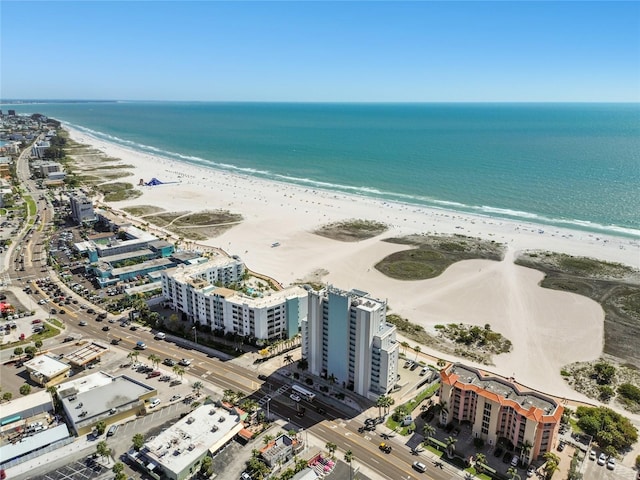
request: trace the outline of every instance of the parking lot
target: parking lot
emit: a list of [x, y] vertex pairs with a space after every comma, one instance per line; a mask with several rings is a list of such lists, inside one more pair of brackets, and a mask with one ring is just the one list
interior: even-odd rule
[[93, 459], [91, 455], [85, 459], [72, 462], [64, 466], [45, 474], [31, 477], [34, 480], [86, 480], [98, 478], [108, 470]]
[[598, 464], [597, 460], [591, 459], [587, 456], [584, 462], [583, 476], [584, 480], [635, 480], [637, 473], [636, 471], [623, 465], [617, 463], [613, 469], [607, 468], [607, 466]]

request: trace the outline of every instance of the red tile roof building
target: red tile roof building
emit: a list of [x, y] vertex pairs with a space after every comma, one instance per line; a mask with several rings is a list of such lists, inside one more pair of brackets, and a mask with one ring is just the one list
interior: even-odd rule
[[[441, 411], [441, 421], [446, 424], [453, 422], [471, 424], [473, 438], [480, 438], [491, 445], [496, 445], [500, 439], [507, 439], [519, 451], [522, 463], [527, 465], [554, 447], [564, 407], [553, 399], [536, 392], [521, 390], [515, 383], [479, 370], [459, 364], [454, 364], [441, 371], [441, 379], [440, 400], [446, 402], [447, 408]], [[520, 450], [523, 445], [528, 445], [531, 449]]]

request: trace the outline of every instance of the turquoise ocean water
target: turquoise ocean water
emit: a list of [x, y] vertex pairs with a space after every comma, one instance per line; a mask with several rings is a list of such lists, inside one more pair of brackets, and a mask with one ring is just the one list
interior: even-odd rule
[[626, 236], [640, 236], [640, 104], [292, 104], [258, 103], [98, 102], [94, 103], [52, 103], [12, 105], [18, 113], [42, 113], [112, 142], [183, 161], [307, 186], [494, 216]]

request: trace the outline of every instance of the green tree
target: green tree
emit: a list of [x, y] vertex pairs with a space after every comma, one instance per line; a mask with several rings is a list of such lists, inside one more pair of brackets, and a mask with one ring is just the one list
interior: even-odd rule
[[395, 402], [390, 396], [386, 395], [382, 395], [378, 397], [376, 401], [376, 405], [379, 409], [379, 417], [382, 417], [382, 409], [384, 408], [385, 415], [387, 414], [388, 410]]
[[417, 363], [418, 356], [421, 351], [421, 347], [419, 345], [415, 345], [413, 348], [413, 349], [416, 354], [415, 360]]
[[409, 347], [410, 346], [408, 342], [406, 341], [404, 341], [400, 343], [400, 347], [401, 346], [403, 350], [402, 353], [405, 354], [406, 354], [406, 351]]
[[16, 347], [13, 352], [14, 355], [18, 357], [20, 357], [23, 355], [24, 351], [25, 350], [21, 347]]
[[31, 387], [30, 385], [25, 383], [19, 389], [19, 393], [24, 396], [29, 395], [31, 392]]
[[336, 444], [331, 442], [327, 442], [325, 445], [325, 447], [331, 456], [333, 458], [334, 458], [334, 454], [337, 448], [337, 446]]
[[203, 475], [208, 476], [209, 476], [213, 473], [212, 468], [212, 464], [213, 462], [211, 457], [207, 455], [202, 460], [200, 471]]
[[2, 396], [2, 400], [7, 401], [7, 402], [11, 400], [13, 395], [12, 394], [11, 392], [4, 392]]
[[611, 386], [607, 385], [603, 385], [599, 386], [599, 399], [603, 402], [607, 402], [615, 395], [615, 391], [614, 390]]
[[124, 472], [124, 464], [120, 462], [116, 462], [113, 466], [111, 471], [117, 475], [122, 472]]
[[96, 446], [96, 453], [101, 457], [104, 459], [109, 457], [111, 453], [106, 441], [100, 441]]
[[106, 428], [107, 426], [105, 421], [99, 421], [95, 426], [97, 435], [100, 436], [106, 431]]
[[354, 456], [352, 451], [351, 450], [347, 450], [344, 455], [344, 459], [349, 465], [350, 480], [352, 480], [353, 476], [352, 462]]
[[34, 344], [35, 346], [38, 351], [41, 351], [42, 345], [43, 347], [43, 342], [39, 339], [34, 342]]
[[139, 433], [136, 433], [132, 438], [132, 442], [133, 446], [136, 451], [140, 451], [143, 446], [145, 442], [145, 439], [143, 435]]
[[616, 372], [616, 368], [608, 362], [602, 361], [595, 364], [594, 367], [595, 375], [598, 383], [603, 384], [610, 384]]
[[161, 362], [161, 358], [153, 353], [148, 356], [148, 360], [152, 363], [154, 369], [155, 368], [156, 368], [159, 363]]
[[192, 384], [192, 389], [195, 393], [197, 397], [199, 397], [202, 389], [204, 388], [204, 384], [202, 382], [198, 381], [197, 381]]
[[483, 466], [487, 464], [487, 460], [485, 455], [482, 453], [476, 453], [475, 458], [476, 470], [483, 470]]
[[273, 436], [274, 435], [268, 434], [263, 437], [263, 441], [264, 445], [268, 445], [275, 437]]
[[27, 346], [26, 348], [25, 346], [24, 352], [27, 356], [29, 359], [34, 358], [37, 352], [37, 351], [36, 347], [32, 346]]
[[507, 474], [510, 475], [510, 479], [513, 480], [517, 477], [520, 478], [518, 472], [518, 470], [514, 467], [509, 467]]
[[425, 423], [423, 429], [423, 435], [426, 439], [434, 435], [436, 431], [435, 427], [434, 427], [428, 423]]
[[132, 361], [137, 362], [138, 356], [139, 356], [139, 352], [136, 350], [134, 350], [128, 353], [127, 358], [131, 359]]
[[172, 369], [173, 373], [179, 376], [182, 381], [183, 377], [184, 373], [185, 375], [185, 369], [178, 365], [174, 365]]
[[438, 359], [437, 364], [437, 366], [441, 368], [445, 366], [446, 366], [446, 361], [442, 359]]
[[446, 451], [449, 458], [453, 458], [455, 450], [455, 444], [457, 443], [457, 439], [451, 436], [450, 436], [445, 439], [444, 443], [446, 444]]

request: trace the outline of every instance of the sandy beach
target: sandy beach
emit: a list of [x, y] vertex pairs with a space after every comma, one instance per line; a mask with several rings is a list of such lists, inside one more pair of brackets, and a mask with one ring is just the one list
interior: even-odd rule
[[[537, 287], [543, 273], [514, 265], [513, 260], [520, 250], [538, 249], [596, 258], [640, 267], [640, 239], [631, 239], [465, 214], [295, 186], [190, 165], [130, 150], [66, 127], [75, 141], [93, 146], [111, 157], [120, 158], [123, 164], [135, 165], [134, 175], [121, 180], [137, 185], [139, 179], [149, 180], [153, 177], [173, 184], [137, 187], [144, 194], [136, 199], [110, 204], [113, 209], [139, 205], [153, 205], [169, 211], [196, 211], [221, 209], [241, 214], [244, 220], [220, 236], [201, 243], [221, 248], [230, 253], [240, 255], [250, 269], [273, 277], [285, 285], [301, 280], [323, 281], [344, 289], [356, 288], [367, 291], [375, 297], [388, 299], [391, 310], [428, 329], [446, 323], [488, 324], [513, 342], [513, 352], [495, 358], [496, 366], [489, 369], [506, 376], [515, 376], [519, 383], [555, 395], [576, 399], [585, 398], [566, 385], [559, 373], [561, 366], [571, 362], [595, 359], [602, 353], [604, 313], [597, 303], [583, 296]], [[505, 261], [468, 260], [455, 264], [438, 278], [421, 281], [401, 281], [390, 279], [374, 269], [374, 265], [386, 255], [410, 247], [382, 242], [383, 238], [423, 233], [458, 234], [489, 239], [508, 245]], [[339, 242], [313, 234], [313, 230], [325, 224], [347, 219], [374, 220], [388, 224], [389, 230], [378, 237], [354, 243]], [[447, 356], [429, 352], [450, 360]]]

